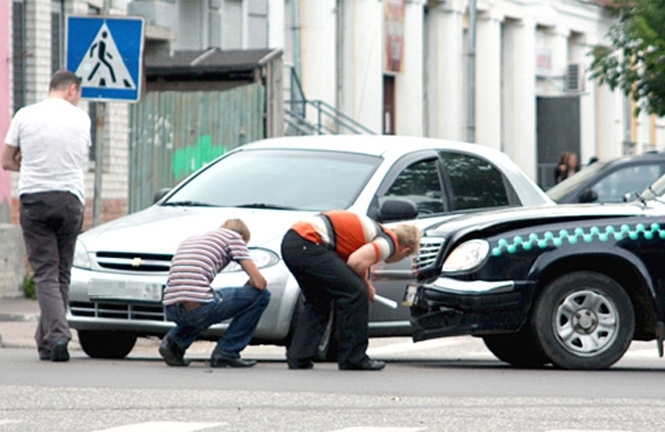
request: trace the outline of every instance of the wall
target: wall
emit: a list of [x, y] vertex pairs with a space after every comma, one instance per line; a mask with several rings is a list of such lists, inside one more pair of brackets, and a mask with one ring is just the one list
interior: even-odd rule
[[[0, 61], [0, 140], [1, 144], [0, 147], [4, 148], [4, 140], [11, 116], [11, 103], [12, 99], [10, 95], [11, 71], [10, 66], [12, 61]], [[11, 59], [10, 49], [11, 45], [11, 8], [12, 2], [0, 2], [0, 59]], [[11, 221], [11, 173], [5, 171], [0, 168], [0, 223], [7, 223]]]
[[22, 290], [23, 279], [26, 274], [26, 255], [20, 227], [9, 224], [0, 224], [0, 237], [2, 241], [0, 244], [0, 298], [5, 297], [19, 297], [23, 295]]

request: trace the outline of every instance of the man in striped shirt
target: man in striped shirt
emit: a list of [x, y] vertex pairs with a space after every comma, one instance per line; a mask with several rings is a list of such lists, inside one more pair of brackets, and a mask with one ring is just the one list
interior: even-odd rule
[[369, 279], [369, 268], [381, 260], [391, 264], [417, 252], [421, 233], [415, 226], [401, 224], [392, 229], [386, 228], [366, 216], [361, 216], [348, 211], [337, 210], [322, 213], [309, 219], [298, 222], [286, 233], [282, 243], [282, 258], [297, 281], [305, 298], [305, 307], [299, 319], [287, 356], [289, 369], [311, 369], [317, 345], [324, 335], [332, 302], [334, 299], [337, 324], [339, 352], [338, 367], [344, 370], [381, 370], [386, 364], [370, 359], [366, 353], [368, 342], [368, 302], [374, 300], [376, 291]]
[[[186, 366], [190, 363], [184, 359], [184, 353], [203, 331], [212, 325], [231, 318], [231, 323], [211, 354], [210, 367], [250, 367], [256, 365], [256, 361], [240, 359], [240, 352], [249, 344], [260, 318], [270, 299], [270, 294], [266, 287], [267, 283], [250, 256], [246, 245], [250, 237], [249, 228], [239, 219], [228, 219], [219, 229], [187, 238], [181, 243], [172, 260], [163, 300], [167, 318], [177, 324], [163, 339], [158, 351], [169, 366]], [[226, 267], [232, 260], [237, 262], [250, 278], [244, 287], [212, 289], [211, 284], [216, 275]]]

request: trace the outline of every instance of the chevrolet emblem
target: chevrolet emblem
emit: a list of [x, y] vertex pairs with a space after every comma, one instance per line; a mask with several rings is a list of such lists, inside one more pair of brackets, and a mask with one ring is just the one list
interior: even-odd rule
[[142, 259], [138, 257], [134, 257], [130, 262], [130, 265], [133, 267], [139, 267], [145, 264], [146, 262]]

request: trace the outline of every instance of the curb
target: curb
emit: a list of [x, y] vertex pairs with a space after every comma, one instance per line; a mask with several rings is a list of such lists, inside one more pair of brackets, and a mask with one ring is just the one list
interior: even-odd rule
[[40, 315], [36, 313], [25, 314], [9, 313], [0, 313], [0, 322], [17, 322], [34, 321], [38, 321]]

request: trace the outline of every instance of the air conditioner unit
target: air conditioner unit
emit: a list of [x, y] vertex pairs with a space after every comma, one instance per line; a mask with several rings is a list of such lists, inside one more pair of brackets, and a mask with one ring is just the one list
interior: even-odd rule
[[579, 63], [574, 63], [572, 64], [568, 64], [565, 77], [565, 92], [584, 92], [585, 74], [584, 65]]

